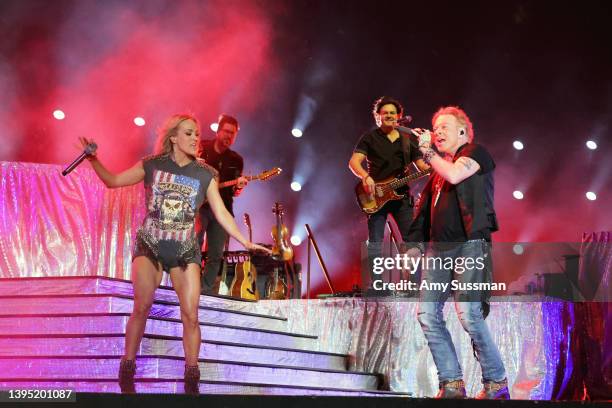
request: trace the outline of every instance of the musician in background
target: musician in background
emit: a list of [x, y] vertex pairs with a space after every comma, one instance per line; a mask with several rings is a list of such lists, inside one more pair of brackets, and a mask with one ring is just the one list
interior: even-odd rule
[[[415, 146], [411, 146], [408, 135], [399, 132], [397, 128], [398, 120], [403, 114], [403, 108], [398, 100], [384, 96], [377, 99], [374, 103], [372, 112], [377, 127], [361, 136], [349, 161], [349, 168], [355, 175], [361, 179], [366, 192], [373, 196], [375, 182], [381, 181], [390, 177], [402, 176], [406, 168], [411, 162], [415, 162], [418, 167], [423, 170], [429, 167], [421, 160], [422, 154]], [[408, 186], [396, 190], [400, 194], [406, 194], [403, 199], [389, 201], [377, 212], [368, 216], [368, 258], [381, 256], [382, 245], [387, 217], [390, 213], [397, 224], [403, 240], [407, 242], [409, 229], [413, 216], [413, 201]], [[367, 170], [363, 166], [363, 161], [367, 161]], [[371, 266], [368, 272], [372, 273]]]
[[[238, 183], [234, 187], [219, 188], [221, 197], [228, 211], [233, 217], [233, 197], [240, 195], [248, 180], [242, 176], [243, 166], [243, 158], [236, 152], [229, 148], [234, 144], [239, 130], [239, 124], [235, 117], [225, 114], [221, 114], [218, 119], [218, 126], [215, 139], [200, 140], [198, 155], [219, 172], [218, 184], [229, 180], [238, 179]], [[200, 208], [200, 219], [197, 235], [201, 249], [203, 242], [204, 231], [206, 232], [207, 246], [207, 258], [201, 279], [202, 293], [211, 293], [216, 279], [222, 267], [224, 249], [229, 237], [227, 233], [215, 218], [211, 208], [206, 204]]]

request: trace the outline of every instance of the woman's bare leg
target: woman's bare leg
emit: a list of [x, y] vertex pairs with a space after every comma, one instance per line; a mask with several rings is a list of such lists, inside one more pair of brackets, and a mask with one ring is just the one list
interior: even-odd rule
[[183, 326], [183, 341], [186, 366], [194, 366], [198, 364], [198, 359], [201, 341], [201, 333], [199, 324], [198, 311], [200, 292], [200, 266], [191, 262], [185, 269], [179, 267], [170, 269], [170, 274], [173, 286], [178, 296], [180, 304], [181, 318]]
[[160, 284], [162, 277], [161, 265], [154, 265], [150, 259], [144, 256], [134, 258], [133, 265], [132, 279], [134, 295], [134, 305], [132, 313], [128, 321], [126, 329], [125, 352], [123, 360], [134, 360], [144, 333], [147, 319], [153, 302], [155, 290]]

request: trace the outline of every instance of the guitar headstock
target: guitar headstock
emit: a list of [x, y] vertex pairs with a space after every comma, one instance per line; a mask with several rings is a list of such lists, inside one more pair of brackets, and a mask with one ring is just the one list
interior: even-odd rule
[[274, 168], [262, 172], [256, 176], [256, 178], [263, 181], [275, 176], [279, 175], [282, 171], [282, 169], [278, 167], [274, 167]]
[[244, 213], [243, 218], [244, 224], [249, 228], [251, 228], [251, 224], [250, 217], [248, 213]]

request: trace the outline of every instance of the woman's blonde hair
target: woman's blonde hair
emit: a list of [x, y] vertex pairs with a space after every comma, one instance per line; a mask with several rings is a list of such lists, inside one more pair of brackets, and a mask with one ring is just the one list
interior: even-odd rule
[[186, 120], [192, 120], [196, 124], [199, 134], [200, 128], [200, 124], [196, 117], [190, 114], [183, 113], [179, 114], [175, 114], [166, 120], [162, 127], [159, 127], [157, 139], [154, 150], [155, 154], [168, 154], [172, 152], [172, 144], [170, 138], [176, 135], [180, 124]]

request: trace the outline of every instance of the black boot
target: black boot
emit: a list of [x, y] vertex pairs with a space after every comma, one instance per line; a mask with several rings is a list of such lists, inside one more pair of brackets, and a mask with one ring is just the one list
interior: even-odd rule
[[186, 394], [199, 395], [199, 391], [200, 371], [198, 365], [191, 366], [185, 365], [184, 384], [184, 389]]
[[456, 380], [444, 381], [439, 384], [439, 392], [435, 398], [440, 399], [462, 399], [466, 398], [466, 393], [464, 381], [462, 379]]
[[128, 360], [121, 358], [118, 376], [119, 385], [122, 393], [135, 393], [135, 384], [134, 379], [136, 368], [135, 360]]
[[510, 398], [507, 379], [504, 379], [498, 382], [492, 381], [483, 381], [483, 389], [476, 397], [476, 399], [484, 399], [505, 400], [509, 400]]

